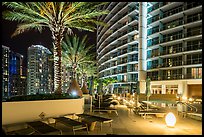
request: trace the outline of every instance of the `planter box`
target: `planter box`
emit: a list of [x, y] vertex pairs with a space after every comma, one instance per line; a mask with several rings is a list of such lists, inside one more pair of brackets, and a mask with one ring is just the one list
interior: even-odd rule
[[29, 101], [8, 102], [2, 102], [2, 125], [12, 124], [19, 123], [27, 122], [37, 120], [41, 120], [40, 116], [39, 116], [42, 112], [45, 116], [45, 118], [54, 117], [56, 117], [62, 115], [71, 114], [75, 113], [78, 114], [82, 114], [84, 111], [84, 98], [79, 98], [81, 99], [69, 99], [49, 100]]

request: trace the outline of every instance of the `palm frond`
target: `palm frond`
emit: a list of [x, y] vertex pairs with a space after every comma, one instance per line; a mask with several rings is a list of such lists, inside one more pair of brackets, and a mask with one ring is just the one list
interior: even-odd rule
[[[25, 24], [20, 24], [18, 25], [16, 30], [15, 31], [12, 35], [11, 37], [13, 37], [24, 32], [34, 29], [35, 30], [39, 30], [37, 31], [42, 32], [43, 26], [42, 24], [38, 24], [38, 22], [33, 22], [35, 23]], [[46, 25], [45, 26], [46, 28]]]

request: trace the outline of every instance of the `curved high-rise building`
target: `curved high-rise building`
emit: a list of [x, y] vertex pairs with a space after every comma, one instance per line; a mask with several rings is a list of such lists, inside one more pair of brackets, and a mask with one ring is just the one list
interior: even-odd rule
[[102, 8], [104, 9], [108, 9], [111, 13], [102, 16], [98, 19], [104, 21], [110, 26], [106, 27], [98, 27], [97, 32], [97, 50], [98, 56], [97, 56], [99, 68], [99, 78], [113, 77], [117, 78], [118, 82], [114, 84], [114, 88], [118, 88], [120, 91], [125, 89], [121, 87], [129, 87], [127, 90], [134, 89], [134, 85], [138, 80], [143, 93], [146, 92], [145, 85], [145, 80], [148, 76], [151, 80], [151, 84], [150, 88], [152, 94], [174, 94], [178, 96], [183, 96], [195, 98], [199, 98], [202, 97], [202, 6], [201, 2], [123, 2], [111, 2]]
[[[119, 90], [121, 90], [129, 86], [129, 87], [133, 84], [138, 80], [138, 51], [139, 31], [138, 33], [139, 27], [138, 19], [139, 17], [139, 2], [111, 2], [102, 8], [110, 11], [110, 13], [106, 15], [101, 16], [100, 19], [107, 23], [110, 26], [106, 27], [98, 27], [97, 34], [97, 50], [98, 56], [97, 56], [99, 67], [98, 72], [99, 70], [99, 77], [102, 78], [110, 77], [117, 78], [118, 82], [114, 83], [114, 87]], [[119, 89], [116, 87], [120, 87]]]

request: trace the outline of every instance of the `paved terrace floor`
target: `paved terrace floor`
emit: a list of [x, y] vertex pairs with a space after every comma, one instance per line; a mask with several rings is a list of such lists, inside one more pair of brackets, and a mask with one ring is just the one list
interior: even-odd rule
[[[114, 119], [113, 120], [112, 124], [112, 128], [107, 122], [107, 124], [103, 124], [102, 128], [102, 132], [100, 129], [100, 124], [98, 123], [95, 128], [94, 131], [89, 131], [89, 135], [105, 135], [109, 134], [114, 135], [202, 135], [202, 121], [192, 120], [194, 119], [184, 118], [179, 116], [175, 116], [177, 117], [177, 122], [174, 128], [170, 128], [165, 125], [165, 121], [164, 118], [157, 118], [153, 116], [151, 117], [153, 118], [144, 119], [140, 116], [135, 114], [134, 112], [130, 112], [127, 108], [121, 105], [122, 106], [118, 106], [118, 112], [119, 116], [117, 116], [114, 112], [110, 113], [104, 112], [96, 112], [93, 114], [100, 116], [101, 116]], [[65, 126], [59, 123], [57, 126], [57, 128], [61, 129], [63, 135], [73, 135], [73, 132]], [[82, 131], [76, 131], [76, 135], [87, 135], [86, 131], [80, 130]]]

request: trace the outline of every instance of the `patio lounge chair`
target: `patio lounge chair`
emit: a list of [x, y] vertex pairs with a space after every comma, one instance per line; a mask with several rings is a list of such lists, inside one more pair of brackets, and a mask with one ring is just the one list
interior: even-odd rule
[[101, 111], [110, 112], [115, 112], [115, 113], [118, 117], [118, 114], [117, 109], [109, 107], [100, 107], [100, 108], [98, 107], [94, 107], [93, 109], [93, 113], [96, 112], [103, 112]]
[[82, 119], [82, 121], [90, 121], [88, 120], [96, 121], [100, 123], [100, 128], [102, 131], [102, 124], [106, 123], [110, 123], [110, 128], [112, 126], [112, 122], [113, 120], [109, 118], [105, 118], [100, 116], [91, 115], [87, 114], [78, 114], [76, 115]]
[[72, 130], [75, 136], [75, 131], [78, 130], [87, 129], [87, 135], [88, 133], [88, 128], [86, 123], [77, 121], [66, 117], [57, 117], [59, 118], [54, 118], [55, 120], [55, 126], [57, 122], [59, 122], [72, 129]]
[[155, 117], [164, 117], [166, 114], [166, 112], [162, 110], [152, 110], [148, 111], [141, 111], [137, 113], [145, 119], [146, 119], [146, 116], [152, 114], [157, 116]]
[[61, 136], [62, 132], [62, 131], [51, 126], [47, 124], [40, 121], [35, 121], [33, 122], [26, 122], [26, 123], [28, 126], [29, 127], [33, 129], [33, 130], [39, 134], [45, 135], [50, 134], [56, 134], [56, 132], [60, 134]]

